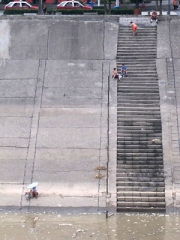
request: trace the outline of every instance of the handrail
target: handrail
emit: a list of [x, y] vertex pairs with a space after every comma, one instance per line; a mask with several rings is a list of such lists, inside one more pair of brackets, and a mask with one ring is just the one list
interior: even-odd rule
[[107, 170], [106, 175], [106, 218], [108, 218], [109, 206], [109, 114], [110, 98], [110, 76], [108, 76], [108, 95], [107, 110], [107, 168], [106, 172]]

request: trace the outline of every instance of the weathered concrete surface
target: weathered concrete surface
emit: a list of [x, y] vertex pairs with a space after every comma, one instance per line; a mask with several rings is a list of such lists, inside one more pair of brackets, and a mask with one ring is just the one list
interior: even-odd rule
[[180, 207], [180, 113], [179, 109], [180, 105], [180, 85], [179, 81], [180, 65], [180, 51], [179, 47], [180, 31], [180, 19], [178, 18], [168, 20], [159, 22], [158, 29], [157, 59], [157, 67], [159, 79], [159, 85], [161, 101], [161, 115], [162, 121], [163, 143], [164, 161], [165, 169], [166, 197], [166, 205], [168, 211], [172, 211]]
[[[106, 195], [107, 191], [106, 186], [107, 171], [95, 171], [95, 168], [101, 165], [106, 167], [109, 159], [109, 184], [108, 195], [109, 207], [116, 208], [116, 82], [111, 80], [110, 97], [110, 112], [108, 116], [108, 78], [111, 74], [111, 70], [116, 64], [117, 39], [118, 31], [118, 17], [108, 18], [102, 16], [72, 17], [55, 16], [19, 17], [5, 16], [0, 19], [0, 145], [1, 174], [0, 179], [0, 206], [23, 208], [28, 207], [93, 207], [96, 211], [106, 206], [107, 199]], [[39, 182], [39, 199], [27, 203], [23, 195], [27, 190], [27, 185], [34, 181]], [[110, 114], [109, 158], [107, 149], [108, 139], [108, 118]], [[96, 178], [99, 173], [104, 175], [100, 178]]]
[[[18, 208], [35, 207], [54, 207], [65, 208], [73, 207], [77, 208], [81, 207], [98, 210], [106, 206], [109, 200], [109, 207], [115, 208], [116, 204], [116, 118], [116, 82], [111, 80], [110, 89], [110, 104], [109, 115], [107, 106], [108, 98], [108, 78], [111, 74], [111, 70], [116, 64], [117, 38], [119, 21], [118, 17], [88, 16], [84, 17], [66, 16], [45, 16], [29, 17], [11, 16], [7, 17], [3, 16], [0, 20], [0, 121], [1, 125], [0, 136], [0, 159], [1, 163], [0, 190], [1, 195], [0, 206], [9, 207], [14, 206]], [[179, 109], [180, 99], [179, 81], [180, 55], [178, 44], [180, 37], [180, 21], [178, 17], [170, 19], [168, 17], [161, 20], [158, 25], [157, 64], [161, 102], [161, 109], [163, 129], [163, 143], [166, 181], [166, 202], [168, 211], [180, 206], [180, 177], [179, 125], [180, 113]], [[106, 171], [100, 171], [104, 176], [100, 179], [96, 178], [99, 172], [94, 170], [99, 165], [106, 166], [108, 160], [107, 139], [108, 116], [110, 116], [109, 144], [109, 187], [110, 199], [106, 197]], [[24, 193], [28, 184], [38, 180], [40, 197], [28, 203], [24, 198]]]

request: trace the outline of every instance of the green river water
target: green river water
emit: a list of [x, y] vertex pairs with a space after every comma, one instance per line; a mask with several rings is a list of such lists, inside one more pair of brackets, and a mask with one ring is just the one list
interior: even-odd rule
[[2, 212], [0, 216], [0, 240], [6, 240], [43, 239], [49, 240], [53, 239], [68, 240], [72, 239], [95, 240], [176, 240], [176, 239], [180, 240], [180, 216], [178, 213], [168, 214], [123, 214], [116, 214], [111, 216], [107, 219], [105, 213], [97, 214], [79, 214], [75, 215], [71, 214], [61, 215], [61, 213], [46, 212], [38, 213], [20, 213], [8, 211], [6, 212]]

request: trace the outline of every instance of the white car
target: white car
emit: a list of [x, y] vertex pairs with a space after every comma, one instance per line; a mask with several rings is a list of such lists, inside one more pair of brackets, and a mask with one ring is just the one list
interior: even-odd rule
[[37, 10], [38, 8], [38, 6], [33, 6], [27, 2], [25, 1], [12, 1], [14, 2], [9, 2], [6, 6], [5, 4], [4, 10], [11, 9], [20, 10], [18, 9], [22, 9]]
[[61, 3], [57, 5], [57, 9], [60, 10], [60, 9], [63, 10], [75, 10], [79, 9], [88, 10], [92, 10], [92, 7], [88, 5], [84, 5], [78, 1], [62, 1]]

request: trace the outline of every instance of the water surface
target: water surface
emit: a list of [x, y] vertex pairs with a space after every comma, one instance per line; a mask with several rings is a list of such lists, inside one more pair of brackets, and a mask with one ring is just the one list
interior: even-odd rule
[[73, 215], [69, 213], [65, 215], [60, 213], [49, 212], [37, 213], [16, 213], [9, 211], [0, 214], [0, 239], [5, 240], [38, 239], [36, 240], [42, 239], [51, 240], [55, 239], [66, 240], [74, 239], [93, 240], [171, 240], [180, 239], [180, 217], [178, 213], [168, 214], [121, 214], [113, 215], [106, 219], [106, 215], [104, 213], [100, 214], [81, 214]]

